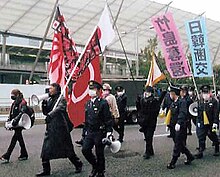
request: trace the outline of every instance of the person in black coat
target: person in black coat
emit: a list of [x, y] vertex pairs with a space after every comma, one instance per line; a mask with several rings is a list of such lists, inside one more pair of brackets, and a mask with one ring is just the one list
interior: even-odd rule
[[116, 96], [115, 94], [116, 99], [119, 112], [119, 116], [120, 115], [118, 124], [113, 128], [118, 132], [119, 136], [118, 140], [121, 142], [123, 142], [124, 134], [124, 127], [125, 123], [124, 122], [126, 118], [127, 114], [127, 96], [125, 92], [125, 90], [122, 86], [118, 86], [115, 88], [116, 92]]
[[156, 129], [157, 119], [159, 112], [161, 103], [166, 93], [167, 92], [162, 92], [162, 93], [159, 99], [156, 99], [153, 94], [153, 89], [151, 86], [147, 86], [144, 93], [143, 94], [138, 96], [136, 103], [136, 107], [138, 112], [138, 122], [141, 127], [139, 131], [144, 133], [146, 143], [146, 147], [144, 156], [145, 160], [151, 158], [149, 157], [154, 155], [153, 144], [153, 137], [155, 129]]
[[49, 98], [42, 103], [42, 108], [43, 114], [47, 116], [45, 120], [46, 124], [46, 130], [43, 144], [41, 154], [42, 161], [43, 171], [35, 175], [38, 176], [43, 176], [50, 175], [51, 168], [50, 167], [50, 160], [55, 159], [64, 158], [68, 158], [74, 165], [76, 169], [74, 173], [80, 173], [82, 169], [82, 163], [75, 153], [70, 133], [73, 127], [72, 123], [70, 122], [69, 117], [67, 111], [67, 103], [64, 97], [62, 97], [58, 104], [54, 109], [54, 107], [61, 93], [61, 89], [60, 85], [56, 83], [51, 83], [49, 90]]
[[185, 154], [187, 158], [185, 162], [184, 161], [185, 165], [190, 165], [194, 158], [193, 156], [186, 146], [187, 126], [186, 127], [187, 121], [187, 112], [188, 114], [187, 106], [187, 102], [185, 98], [184, 97], [180, 98], [180, 89], [176, 87], [172, 86], [170, 86], [170, 96], [173, 101], [170, 107], [171, 112], [170, 129], [174, 143], [173, 153], [171, 162], [167, 165], [168, 170], [169, 169], [174, 169], [177, 161], [181, 153]]
[[201, 88], [202, 93], [202, 97], [198, 102], [198, 115], [196, 121], [196, 132], [199, 142], [199, 144], [198, 153], [194, 156], [199, 159], [203, 157], [203, 152], [205, 149], [206, 136], [208, 136], [211, 141], [212, 141], [214, 146], [215, 146], [214, 156], [219, 156], [219, 146], [218, 137], [216, 133], [216, 132], [219, 127], [219, 104], [217, 100], [211, 95], [211, 89], [209, 85], [203, 85]]
[[27, 160], [28, 158], [28, 154], [26, 149], [24, 140], [22, 134], [22, 130], [25, 128], [20, 127], [16, 127], [23, 113], [25, 113], [27, 109], [27, 103], [23, 97], [23, 95], [20, 90], [16, 89], [13, 89], [11, 92], [11, 99], [14, 100], [11, 106], [8, 121], [12, 121], [12, 126], [14, 126], [10, 129], [14, 130], [14, 134], [11, 140], [11, 142], [6, 153], [1, 156], [1, 158], [0, 158], [2, 163], [9, 163], [9, 160], [12, 152], [15, 146], [17, 141], [19, 142], [21, 148], [20, 155], [18, 158], [18, 160], [22, 161], [23, 160]]
[[[102, 142], [102, 139], [111, 135], [113, 130], [112, 128], [113, 122], [111, 113], [109, 107], [108, 102], [104, 99], [100, 97], [102, 85], [99, 83], [95, 81], [90, 81], [89, 84], [89, 96], [92, 98], [86, 103], [85, 112], [85, 118], [84, 131], [86, 135], [83, 142], [82, 148], [82, 152], [88, 162], [92, 165], [92, 169], [91, 173], [88, 177], [104, 177], [105, 169], [105, 161], [104, 150], [105, 146]], [[92, 152], [92, 150], [95, 145], [95, 151], [96, 157]]]

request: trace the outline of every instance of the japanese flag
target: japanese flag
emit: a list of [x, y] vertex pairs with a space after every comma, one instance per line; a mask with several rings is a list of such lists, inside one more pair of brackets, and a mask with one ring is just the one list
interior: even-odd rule
[[112, 25], [110, 20], [109, 13], [107, 5], [106, 5], [103, 11], [99, 21], [98, 23], [99, 33], [100, 38], [99, 40], [102, 53], [105, 49], [105, 47], [109, 45], [113, 40], [115, 36], [115, 33]]

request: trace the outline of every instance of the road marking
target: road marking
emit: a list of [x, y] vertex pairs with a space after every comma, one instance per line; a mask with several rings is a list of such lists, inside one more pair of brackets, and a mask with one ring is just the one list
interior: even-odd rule
[[[162, 134], [154, 135], [154, 137], [162, 137], [170, 135], [171, 134], [166, 133], [168, 134]], [[197, 132], [196, 131], [192, 131], [193, 134]]]

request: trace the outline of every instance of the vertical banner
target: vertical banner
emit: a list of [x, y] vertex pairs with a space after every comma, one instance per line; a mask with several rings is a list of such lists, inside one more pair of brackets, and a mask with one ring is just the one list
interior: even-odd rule
[[189, 67], [181, 45], [180, 38], [171, 13], [167, 13], [161, 16], [157, 16], [152, 18], [151, 21], [159, 37], [163, 50], [167, 69], [170, 74], [172, 78], [179, 78], [190, 77], [191, 75]]
[[203, 18], [199, 19], [186, 22], [186, 27], [188, 38], [190, 48], [192, 56], [193, 66], [194, 76], [197, 77], [212, 77], [213, 75], [209, 50], [208, 46], [207, 31], [206, 33], [205, 19]]

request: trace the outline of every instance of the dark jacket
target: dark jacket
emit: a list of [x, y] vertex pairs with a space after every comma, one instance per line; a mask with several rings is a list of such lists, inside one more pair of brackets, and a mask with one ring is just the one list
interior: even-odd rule
[[124, 93], [123, 95], [119, 96], [116, 94], [116, 100], [119, 112], [120, 117], [121, 117], [125, 116], [127, 107], [127, 95]]
[[60, 95], [55, 95], [57, 96], [49, 97], [47, 101], [43, 101], [42, 106], [42, 108], [43, 114], [47, 116], [46, 131], [41, 154], [41, 158], [49, 160], [52, 159], [65, 158], [69, 157], [74, 154], [73, 153], [73, 146], [71, 138], [70, 131], [68, 127], [68, 122], [69, 118], [66, 109], [67, 105], [66, 101], [64, 97], [62, 97], [57, 106], [54, 110], [52, 110], [59, 96]]
[[[12, 124], [14, 126], [16, 126], [18, 123], [23, 113], [25, 113], [27, 109], [27, 103], [24, 98], [22, 98], [19, 97], [12, 103], [11, 107], [8, 120], [10, 120], [8, 121], [14, 120]], [[13, 127], [12, 129], [17, 129]]]
[[107, 101], [101, 98], [96, 98], [94, 102], [93, 103], [90, 99], [87, 103], [85, 109], [85, 120], [84, 131], [88, 133], [93, 132], [103, 131], [103, 133], [110, 132], [112, 132], [112, 118], [111, 113], [109, 109], [109, 106]]
[[181, 98], [179, 97], [177, 101], [172, 102], [171, 106], [170, 107], [171, 113], [171, 117], [170, 126], [175, 126], [177, 123], [181, 125], [182, 126], [186, 126], [188, 110], [187, 107], [187, 103], [186, 98]]
[[198, 114], [197, 123], [199, 123], [203, 125], [204, 124], [203, 117], [203, 111], [206, 111], [207, 116], [209, 121], [209, 125], [212, 126], [213, 123], [219, 124], [219, 108], [218, 110], [219, 104], [218, 102], [214, 97], [209, 100], [210, 101], [204, 102], [202, 98], [198, 103], [199, 103], [198, 106]]
[[162, 93], [159, 99], [157, 99], [152, 95], [149, 97], [144, 97], [143, 94], [139, 96], [138, 97], [136, 101], [136, 106], [138, 113], [138, 122], [140, 126], [145, 127], [150, 127], [155, 129], [156, 127], [157, 122], [157, 118], [159, 113], [161, 103], [166, 93], [167, 92], [162, 92]]
[[170, 97], [169, 91], [168, 93], [165, 94], [167, 95], [165, 95], [162, 107], [162, 110], [166, 109], [166, 115], [168, 113], [170, 106], [172, 103], [172, 99]]

